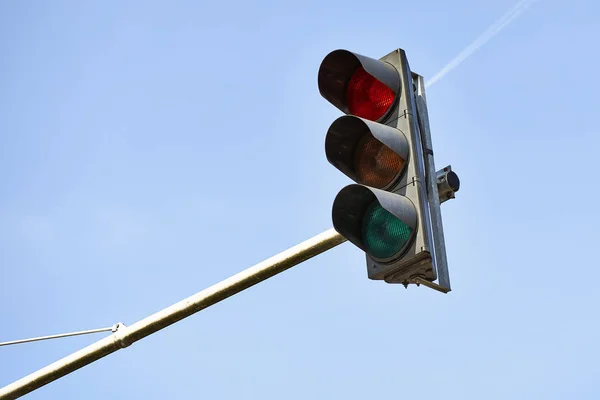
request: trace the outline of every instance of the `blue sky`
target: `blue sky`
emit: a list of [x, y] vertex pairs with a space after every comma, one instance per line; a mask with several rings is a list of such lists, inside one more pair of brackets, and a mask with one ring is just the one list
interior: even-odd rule
[[[413, 70], [430, 78], [510, 7], [515, 1], [426, 0], [411, 2], [171, 2], [4, 2], [0, 7], [0, 341], [134, 322], [164, 307], [331, 227], [331, 204], [338, 191], [350, 181], [326, 161], [323, 143], [328, 126], [341, 113], [318, 95], [317, 70], [324, 55], [339, 47], [377, 58], [399, 47], [406, 49]], [[596, 1], [541, 0], [481, 49], [427, 91], [437, 166], [452, 165], [462, 179], [457, 199], [442, 205], [453, 292], [445, 296], [424, 288], [389, 285], [367, 279], [363, 254], [349, 242], [30, 394], [27, 398], [220, 398], [303, 399], [309, 398], [496, 399], [598, 399], [597, 362], [599, 355], [597, 228], [600, 216], [594, 204], [600, 193], [592, 178], [599, 141], [597, 122], [599, 7]], [[0, 348], [0, 387], [5, 385], [103, 337], [103, 334]]]

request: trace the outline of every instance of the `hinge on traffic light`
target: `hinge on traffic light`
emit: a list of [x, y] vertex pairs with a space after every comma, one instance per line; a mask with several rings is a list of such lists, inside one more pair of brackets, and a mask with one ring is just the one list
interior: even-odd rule
[[409, 116], [412, 116], [412, 113], [409, 111], [411, 110], [405, 109], [400, 116], [400, 117], [404, 117], [404, 118], [408, 119]]

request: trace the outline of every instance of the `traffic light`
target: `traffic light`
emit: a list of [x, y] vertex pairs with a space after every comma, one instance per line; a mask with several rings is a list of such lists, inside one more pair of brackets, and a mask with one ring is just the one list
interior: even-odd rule
[[[429, 135], [426, 108], [419, 113], [424, 103], [424, 96], [417, 97], [420, 81], [417, 75], [411, 72], [405, 52], [400, 48], [378, 60], [344, 50], [333, 51], [324, 58], [319, 69], [318, 84], [321, 95], [345, 114], [334, 121], [328, 129], [325, 141], [325, 150], [328, 161], [356, 183], [344, 187], [335, 198], [332, 210], [333, 228], [366, 253], [368, 278], [407, 285], [411, 283], [422, 284], [447, 293], [450, 289], [446, 266], [439, 267], [436, 253], [444, 252], [441, 258], [445, 264], [445, 252], [439, 216], [438, 180], [443, 181], [446, 189], [444, 194], [453, 196], [458, 187], [458, 179], [448, 166], [446, 173], [432, 174], [433, 154], [430, 146], [425, 146], [421, 130]], [[438, 277], [441, 271], [440, 284], [433, 283]]]

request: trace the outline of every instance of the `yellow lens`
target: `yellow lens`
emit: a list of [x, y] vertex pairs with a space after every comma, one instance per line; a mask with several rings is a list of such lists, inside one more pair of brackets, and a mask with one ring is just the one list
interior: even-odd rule
[[355, 170], [359, 183], [369, 186], [381, 189], [390, 184], [402, 169], [405, 160], [392, 150], [381, 142], [369, 134], [360, 144], [355, 154]]

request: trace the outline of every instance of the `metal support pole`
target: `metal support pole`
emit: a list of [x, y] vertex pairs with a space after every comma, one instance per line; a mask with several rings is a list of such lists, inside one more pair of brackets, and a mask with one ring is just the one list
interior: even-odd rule
[[120, 325], [115, 333], [94, 343], [19, 380], [0, 389], [0, 400], [14, 399], [22, 396], [116, 351], [126, 347], [141, 339], [189, 316], [263, 281], [336, 246], [347, 240], [332, 228], [320, 234], [232, 276], [231, 277], [139, 321], [128, 327]]
[[437, 183], [433, 151], [426, 100], [425, 87], [424, 81], [422, 76], [418, 76], [416, 83], [416, 103], [418, 111], [419, 124], [425, 149], [425, 158], [427, 179], [427, 190], [431, 221], [433, 227], [434, 239], [434, 249], [438, 279], [439, 285], [422, 283], [425, 285], [436, 290], [446, 293], [451, 290], [447, 259], [441, 212]]

